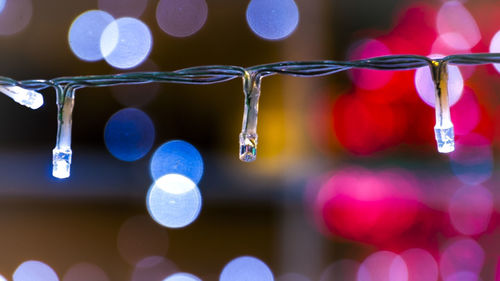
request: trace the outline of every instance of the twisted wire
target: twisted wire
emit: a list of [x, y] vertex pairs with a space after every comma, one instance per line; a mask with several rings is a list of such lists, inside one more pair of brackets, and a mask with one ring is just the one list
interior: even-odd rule
[[427, 66], [436, 61], [459, 65], [476, 65], [494, 63], [500, 63], [500, 53], [481, 53], [477, 54], [462, 54], [447, 56], [440, 59], [431, 59], [425, 56], [411, 55], [396, 55], [377, 57], [367, 59], [350, 61], [287, 61], [261, 65], [245, 68], [237, 66], [219, 65], [200, 66], [165, 72], [139, 72], [104, 75], [97, 75], [66, 77], [61, 77], [48, 80], [39, 79], [18, 81], [8, 77], [0, 77], [0, 85], [11, 85], [33, 90], [42, 90], [49, 87], [68, 86], [75, 88], [90, 87], [100, 87], [130, 84], [142, 84], [155, 82], [166, 83], [195, 84], [207, 84], [220, 83], [244, 76], [246, 72], [252, 72], [264, 76], [279, 74], [301, 77], [307, 77], [324, 76], [351, 69], [398, 70], [409, 70]]

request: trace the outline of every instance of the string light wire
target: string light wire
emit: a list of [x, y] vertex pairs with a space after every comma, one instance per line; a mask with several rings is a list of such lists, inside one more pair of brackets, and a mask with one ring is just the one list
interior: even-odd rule
[[0, 91], [19, 103], [35, 110], [43, 105], [43, 96], [38, 92], [47, 88], [54, 88], [56, 95], [58, 128], [57, 126], [56, 146], [53, 150], [53, 176], [59, 178], [66, 178], [70, 176], [70, 167], [72, 159], [71, 140], [72, 114], [75, 103], [75, 93], [77, 89], [88, 87], [103, 87], [130, 84], [143, 84], [156, 82], [163, 83], [196, 84], [204, 85], [224, 82], [237, 78], [242, 78], [243, 82], [244, 102], [244, 108], [242, 130], [240, 134], [240, 143], [239, 158], [246, 163], [256, 160], [257, 148], [257, 123], [261, 81], [264, 77], [278, 74], [300, 77], [312, 77], [329, 75], [343, 71], [356, 68], [380, 70], [409, 70], [428, 66], [431, 70], [432, 78], [435, 85], [436, 107], [436, 124], [434, 128], [438, 151], [442, 153], [447, 153], [454, 150], [454, 138], [453, 125], [451, 121], [448, 97], [448, 65], [477, 65], [495, 63], [500, 63], [500, 53], [478, 53], [453, 55], [438, 59], [431, 59], [425, 56], [411, 55], [398, 55], [384, 56], [352, 61], [304, 61], [300, 62], [288, 61], [261, 65], [245, 68], [237, 66], [216, 65], [192, 67], [169, 72], [141, 72], [105, 75], [97, 75], [55, 78], [50, 80], [27, 80], [19, 81], [6, 77], [0, 77]]

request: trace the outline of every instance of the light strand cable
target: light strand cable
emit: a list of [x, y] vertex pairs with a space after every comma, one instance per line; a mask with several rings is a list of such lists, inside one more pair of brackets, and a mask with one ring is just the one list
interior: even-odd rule
[[256, 160], [257, 150], [257, 123], [261, 81], [264, 77], [279, 74], [300, 77], [312, 77], [329, 75], [350, 69], [397, 70], [409, 70], [428, 66], [431, 70], [432, 79], [435, 85], [436, 109], [436, 124], [434, 128], [438, 151], [444, 153], [454, 151], [454, 133], [450, 115], [448, 91], [448, 65], [477, 65], [495, 63], [500, 63], [500, 53], [455, 54], [438, 59], [431, 59], [425, 56], [413, 55], [391, 55], [351, 61], [288, 61], [254, 66], [246, 68], [235, 66], [220, 65], [198, 66], [167, 72], [139, 72], [116, 74], [67, 77], [61, 77], [48, 80], [39, 79], [18, 81], [8, 77], [0, 77], [0, 91], [19, 103], [35, 110], [43, 105], [43, 96], [38, 92], [47, 88], [54, 88], [56, 93], [57, 113], [57, 128], [56, 145], [53, 151], [53, 176], [60, 178], [69, 178], [72, 156], [71, 139], [72, 114], [75, 103], [75, 94], [77, 89], [88, 87], [103, 87], [132, 84], [161, 83], [196, 84], [204, 85], [224, 82], [238, 78], [243, 79], [244, 109], [242, 127], [239, 139], [240, 144], [239, 157], [243, 162], [250, 162]]

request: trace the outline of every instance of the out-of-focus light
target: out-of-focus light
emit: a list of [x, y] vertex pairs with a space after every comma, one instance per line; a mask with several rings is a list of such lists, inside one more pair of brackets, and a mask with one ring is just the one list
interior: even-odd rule
[[[381, 88], [391, 80], [393, 76], [393, 72], [389, 71], [362, 69], [356, 69], [352, 71], [351, 78], [356, 86], [368, 90], [373, 90]], [[368, 39], [357, 43], [357, 46], [350, 52], [349, 59], [352, 60], [364, 59], [379, 56], [390, 55], [391, 53], [387, 46], [378, 40]]]
[[68, 42], [73, 53], [79, 58], [85, 61], [97, 61], [103, 59], [100, 46], [101, 36], [108, 25], [114, 21], [114, 18], [106, 12], [97, 10], [90, 10], [79, 15], [72, 23], [68, 35]]
[[489, 223], [493, 209], [493, 195], [489, 190], [481, 186], [464, 186], [456, 191], [455, 194], [451, 197], [448, 208], [451, 221], [456, 230], [465, 235], [473, 235], [481, 233], [485, 231]]
[[31, 0], [10, 0], [8, 1], [4, 1], [4, 6], [0, 14], [0, 35], [5, 36], [12, 35], [21, 31], [27, 27], [31, 20], [33, 13], [33, 8]]
[[150, 52], [152, 47], [152, 36], [148, 26], [138, 19], [128, 17], [124, 17], [114, 21], [107, 26], [102, 33], [100, 44], [100, 49], [104, 58], [111, 66], [122, 69], [126, 69], [136, 67], [146, 59]]
[[459, 271], [461, 272], [457, 272], [444, 279], [444, 281], [481, 281], [477, 273], [470, 272], [466, 271]]
[[472, 133], [457, 139], [457, 147], [455, 151], [450, 154], [450, 164], [453, 172], [458, 179], [463, 182], [470, 185], [478, 185], [490, 179], [493, 172], [493, 154], [490, 141], [484, 137], [474, 133]]
[[41, 107], [44, 103], [43, 95], [35, 91], [22, 88], [18, 86], [4, 85], [0, 85], [0, 91], [11, 98], [18, 103], [32, 109], [37, 109]]
[[148, 0], [99, 0], [98, 5], [99, 9], [106, 11], [112, 14], [115, 18], [124, 17], [133, 17], [137, 18], [141, 16], [145, 10], [148, 4]]
[[[415, 77], [415, 83], [416, 89], [421, 99], [430, 106], [435, 107], [436, 98], [435, 95], [435, 84], [433, 81], [429, 67], [422, 67], [416, 70]], [[464, 83], [463, 78], [458, 67], [450, 65], [448, 67], [448, 85], [449, 105], [452, 106], [459, 100], [462, 94], [464, 87]], [[430, 58], [436, 58], [443, 57], [442, 55], [431, 55]]]
[[147, 216], [140, 215], [129, 218], [121, 225], [117, 238], [117, 247], [120, 254], [129, 264], [134, 265], [143, 258], [150, 256], [162, 256], [166, 254], [168, 246], [168, 238], [166, 230], [155, 223]]
[[346, 94], [339, 97], [335, 102], [333, 109], [333, 122], [336, 135], [340, 143], [348, 150], [354, 154], [361, 155], [369, 155], [375, 152], [385, 149], [394, 145], [401, 141], [403, 135], [406, 130], [406, 112], [400, 107], [392, 106], [389, 104], [367, 102], [354, 94]]
[[311, 281], [311, 279], [301, 274], [295, 273], [287, 273], [280, 276], [275, 280], [278, 281]]
[[13, 275], [13, 281], [59, 281], [58, 276], [52, 268], [46, 264], [39, 261], [31, 260], [24, 262], [18, 266]]
[[[458, 33], [446, 33], [439, 36], [434, 42], [431, 49], [432, 53], [437, 53], [450, 55], [453, 54], [457, 54], [466, 52], [466, 53], [470, 51], [470, 47], [468, 42]], [[451, 40], [453, 43], [454, 48], [448, 44]]]
[[[317, 194], [315, 203], [316, 213], [319, 217], [318, 222], [323, 223], [323, 227], [333, 234], [342, 236], [346, 238], [369, 243], [380, 243], [397, 237], [414, 224], [418, 208], [418, 198], [415, 180], [411, 174], [402, 170], [391, 170], [374, 172], [360, 168], [352, 167], [338, 171], [327, 181], [321, 187]], [[394, 206], [398, 206], [397, 210]]]
[[108, 150], [112, 155], [121, 160], [126, 161], [135, 161], [143, 157], [148, 153], [152, 146], [155, 138], [155, 129], [153, 123], [147, 114], [140, 110], [133, 108], [126, 108], [115, 113], [108, 121], [105, 128], [104, 137], [105, 143]]
[[500, 260], [499, 258], [496, 268], [496, 276], [495, 281], [500, 281]]
[[476, 241], [468, 238], [461, 238], [463, 239], [458, 239], [452, 242], [446, 247], [442, 253], [440, 261], [440, 271], [442, 279], [445, 280], [451, 276], [461, 271], [468, 271], [477, 274], [481, 271], [484, 263], [485, 254], [484, 251]]
[[426, 251], [422, 249], [414, 248], [416, 249], [411, 249], [404, 252], [400, 255], [404, 260], [407, 266], [408, 272], [408, 281], [434, 281], [438, 280], [438, 266], [436, 261], [431, 254]]
[[163, 31], [171, 36], [180, 37], [186, 37], [194, 34], [202, 28], [206, 21], [208, 12], [208, 8], [205, 0], [159, 0], [156, 11], [156, 17], [158, 24]]
[[178, 272], [177, 266], [172, 262], [163, 257], [159, 256], [151, 256], [143, 259], [136, 264], [132, 273], [130, 280], [133, 281], [163, 281], [166, 277]]
[[[111, 88], [113, 96], [118, 102], [124, 106], [129, 107], [140, 107], [145, 105], [152, 101], [157, 95], [160, 89], [160, 83], [147, 83], [149, 84], [131, 85], [118, 85]], [[157, 71], [160, 69], [152, 60], [148, 59], [138, 67], [134, 68], [134, 72], [137, 71]]]
[[264, 39], [273, 40], [278, 40], [283, 39], [291, 35], [296, 28], [299, 22], [299, 10], [294, 0], [251, 0], [247, 8], [246, 17], [248, 23], [253, 32]]
[[[0, 275], [0, 281], [8, 281], [4, 276]], [[1, 10], [0, 12], [1, 14]]]
[[398, 255], [392, 252], [386, 251], [380, 251], [371, 255], [365, 259], [359, 268], [357, 277], [357, 281], [408, 281], [408, 271], [407, 266], [404, 260]]
[[202, 280], [192, 274], [186, 273], [176, 273], [172, 275], [163, 280], [164, 281], [200, 281]]
[[443, 38], [448, 45], [456, 49], [470, 49], [476, 45], [481, 39], [481, 35], [476, 22], [468, 10], [458, 1], [446, 1], [439, 10], [436, 21], [438, 33], [442, 35], [448, 34]]
[[63, 277], [62, 281], [90, 281], [88, 280], [97, 281], [109, 281], [107, 274], [99, 267], [93, 264], [87, 263], [79, 263], [74, 265], [67, 271]]
[[192, 223], [198, 216], [201, 210], [202, 200], [201, 194], [198, 188], [194, 182], [185, 176], [177, 174], [168, 174], [160, 178], [153, 184], [148, 192], [147, 199], [147, 207], [150, 214], [153, 219], [160, 224], [166, 227], [173, 228], [179, 228], [184, 227]]
[[[489, 48], [491, 53], [500, 53], [500, 31], [498, 31], [493, 37], [490, 44], [490, 48]], [[499, 73], [500, 71], [500, 64], [494, 64], [494, 66]]]
[[224, 268], [220, 276], [219, 281], [274, 281], [274, 277], [272, 272], [266, 264], [260, 260], [254, 257], [246, 256], [242, 256], [234, 259], [227, 264]]
[[327, 267], [322, 273], [319, 281], [330, 281], [334, 280], [342, 281], [346, 280], [355, 281], [359, 269], [359, 265], [360, 265], [357, 261], [345, 259], [346, 260], [340, 260], [335, 262]]
[[4, 9], [5, 8], [6, 0], [0, 0], [0, 12], [1, 14]]
[[151, 176], [156, 180], [167, 174], [178, 174], [183, 175], [191, 179], [194, 183], [198, 184], [203, 174], [203, 160], [201, 155], [195, 147], [189, 143], [181, 140], [175, 140], [164, 143], [154, 153], [150, 165]]
[[480, 108], [479, 103], [473, 90], [465, 86], [462, 96], [458, 102], [450, 109], [451, 113], [451, 118], [454, 125], [454, 130], [456, 135], [459, 136], [466, 135], [476, 128], [479, 123], [480, 119]]

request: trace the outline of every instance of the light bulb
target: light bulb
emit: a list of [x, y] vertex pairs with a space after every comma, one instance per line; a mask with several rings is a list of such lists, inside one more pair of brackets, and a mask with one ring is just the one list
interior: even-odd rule
[[2, 85], [4, 86], [0, 86], [0, 91], [11, 98], [18, 103], [32, 109], [37, 109], [42, 106], [44, 102], [43, 95], [35, 91], [26, 89], [18, 86], [6, 85]]
[[52, 175], [57, 178], [63, 179], [65, 178], [69, 178], [70, 174], [70, 170], [72, 155], [72, 151], [70, 148], [66, 148], [62, 149], [55, 148], [54, 150], [53, 148], [53, 166]]
[[239, 157], [241, 161], [248, 162], [254, 161], [256, 158], [258, 138], [257, 131], [258, 105], [260, 94], [261, 74], [246, 72], [243, 78], [243, 87], [245, 98], [242, 130], [240, 134], [240, 146]]
[[433, 60], [430, 66], [433, 80], [435, 84], [435, 98], [436, 96], [435, 108], [436, 124], [434, 128], [436, 142], [437, 142], [438, 151], [441, 153], [449, 153], [455, 150], [454, 133], [453, 124], [451, 120], [448, 91], [448, 69], [447, 62], [443, 62], [442, 60]]

